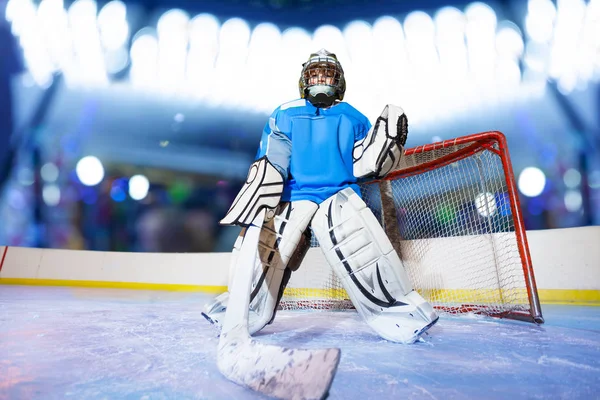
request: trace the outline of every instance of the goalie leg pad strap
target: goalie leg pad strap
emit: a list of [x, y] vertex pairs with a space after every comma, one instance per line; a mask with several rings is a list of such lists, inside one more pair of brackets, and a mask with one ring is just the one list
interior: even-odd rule
[[[258, 253], [254, 266], [252, 289], [250, 300], [249, 327], [250, 334], [256, 333], [273, 320], [276, 309], [292, 271], [297, 270], [310, 245], [310, 236], [306, 236], [307, 227], [318, 207], [315, 203], [308, 201], [299, 201], [291, 203], [282, 203], [278, 208], [274, 218], [264, 223], [260, 235]], [[219, 296], [211, 303], [205, 307], [203, 315], [210, 321], [219, 325], [223, 319], [228, 300], [228, 293]], [[233, 250], [229, 281], [231, 283], [234, 275], [237, 256], [242, 239], [238, 238]]]
[[413, 343], [438, 318], [432, 307], [414, 290], [399, 258], [383, 229], [369, 208], [351, 188], [347, 188], [322, 203], [313, 220], [312, 227], [327, 260], [339, 278], [359, 313], [372, 328], [383, 337], [394, 342]]
[[[315, 203], [308, 201], [298, 201], [296, 202], [282, 204], [274, 219], [267, 223], [259, 244], [259, 255], [263, 265], [262, 274], [253, 289], [251, 300], [251, 309], [260, 317], [254, 321], [251, 321], [249, 328], [251, 334], [255, 333], [272, 321], [278, 304], [292, 271], [286, 274], [286, 268], [291, 261], [295, 264], [299, 264], [298, 257], [302, 258], [306, 251], [305, 244], [299, 251], [298, 247], [312, 218], [318, 207]], [[298, 265], [291, 266], [297, 269]]]

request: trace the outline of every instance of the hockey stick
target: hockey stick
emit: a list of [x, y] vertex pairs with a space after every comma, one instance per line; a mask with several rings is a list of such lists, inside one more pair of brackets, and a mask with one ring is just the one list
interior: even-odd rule
[[247, 229], [238, 258], [238, 262], [218, 347], [217, 366], [223, 375], [232, 381], [269, 396], [285, 399], [322, 399], [326, 398], [336, 372], [340, 357], [340, 350], [336, 348], [311, 350], [307, 349], [294, 349], [262, 344], [251, 338], [248, 331], [249, 298], [252, 288], [253, 268], [257, 254], [259, 237], [266, 210], [262, 210]]

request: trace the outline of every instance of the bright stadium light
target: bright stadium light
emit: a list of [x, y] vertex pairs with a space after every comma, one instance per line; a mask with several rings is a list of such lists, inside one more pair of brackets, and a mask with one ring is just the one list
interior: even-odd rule
[[104, 168], [102, 164], [99, 159], [93, 156], [86, 156], [79, 160], [76, 166], [76, 171], [78, 178], [83, 185], [90, 186], [94, 186], [101, 182], [104, 177]]
[[54, 65], [55, 69], [59, 69], [68, 74], [73, 67], [74, 55], [72, 44], [72, 37], [69, 25], [67, 13], [64, 7], [63, 0], [44, 0], [40, 5], [38, 9], [38, 22], [43, 32], [46, 47]]
[[229, 94], [235, 92], [241, 83], [246, 61], [250, 36], [250, 29], [248, 24], [245, 20], [238, 18], [231, 18], [224, 22], [220, 29], [219, 36], [219, 50], [216, 62], [215, 87], [211, 94], [209, 102], [214, 105], [222, 104], [225, 100], [229, 98]]
[[431, 71], [431, 67], [435, 66], [439, 61], [435, 45], [435, 26], [433, 20], [427, 13], [420, 11], [414, 11], [407, 15], [404, 21], [404, 29], [406, 37], [407, 48], [410, 60], [413, 65], [415, 72], [429, 75]]
[[[362, 107], [367, 111], [367, 115], [377, 115], [381, 110], [377, 103], [381, 102], [399, 104], [407, 104], [406, 97], [412, 98], [413, 93], [407, 79], [411, 73], [407, 54], [405, 33], [400, 22], [396, 18], [385, 15], [374, 21], [372, 28], [372, 49], [365, 54], [365, 59], [361, 61], [362, 65], [359, 78], [361, 91], [355, 96], [361, 99]], [[377, 54], [378, 62], [372, 62], [373, 58], [368, 54]]]
[[[465, 87], [465, 82], [468, 76], [468, 67], [467, 48], [465, 42], [466, 16], [461, 11], [453, 7], [442, 7], [434, 16], [434, 21], [436, 33], [436, 44], [441, 66], [441, 72], [445, 78], [447, 92], [456, 98], [455, 94]], [[451, 104], [454, 109], [460, 106], [460, 102], [455, 101], [445, 103]]]
[[489, 192], [480, 193], [476, 196], [474, 201], [477, 211], [480, 215], [484, 217], [488, 217], [492, 216], [496, 214], [498, 209], [495, 198], [493, 194]]
[[546, 177], [543, 171], [538, 168], [534, 167], [526, 167], [520, 174], [518, 180], [518, 187], [522, 194], [528, 197], [536, 197], [542, 193], [545, 187], [546, 183]]
[[47, 206], [52, 207], [57, 206], [60, 202], [61, 194], [59, 186], [55, 184], [44, 184], [42, 191], [42, 197], [44, 202]]
[[495, 30], [497, 22], [497, 17], [495, 11], [488, 5], [484, 3], [480, 2], [475, 2], [468, 5], [465, 9], [465, 13], [467, 20], [469, 24], [474, 24], [480, 27], [492, 28]]
[[176, 91], [180, 89], [185, 79], [185, 72], [187, 60], [187, 53], [189, 33], [189, 25], [190, 19], [187, 13], [178, 9], [174, 9], [166, 12], [160, 17], [157, 24], [158, 44], [159, 48], [158, 57], [158, 77], [161, 88], [166, 91]]
[[316, 50], [312, 47], [312, 37], [305, 29], [299, 28], [288, 28], [282, 34], [282, 50], [284, 54], [284, 58], [282, 61], [293, 66], [300, 65], [305, 62], [309, 54]]
[[71, 78], [83, 84], [97, 83], [102, 84], [108, 82], [105, 66], [104, 57], [97, 24], [97, 3], [93, 0], [76, 0], [69, 8], [68, 13], [69, 21], [72, 32], [72, 36], [74, 49], [77, 56], [76, 60], [77, 74]]
[[16, 36], [21, 36], [23, 30], [30, 26], [33, 22], [35, 20], [37, 9], [36, 5], [30, 0], [9, 0], [6, 6], [5, 16], [7, 21], [11, 23], [11, 31]]
[[373, 46], [372, 37], [372, 30], [371, 25], [364, 21], [360, 20], [350, 22], [344, 29], [343, 32], [344, 39], [348, 47], [353, 64], [364, 61], [367, 62], [368, 56]]
[[159, 37], [169, 38], [174, 37], [178, 39], [182, 36], [186, 35], [188, 31], [188, 26], [190, 18], [188, 13], [179, 9], [173, 9], [164, 13], [159, 19], [157, 23], [157, 32]]
[[453, 36], [457, 34], [464, 34], [466, 22], [466, 17], [461, 11], [454, 7], [447, 6], [438, 10], [435, 14], [433, 19], [436, 28], [436, 32], [438, 35], [443, 34], [449, 34]]
[[577, 190], [567, 190], [564, 196], [564, 200], [565, 208], [570, 212], [576, 212], [580, 210], [582, 206], [583, 202], [581, 193]]
[[102, 43], [105, 49], [110, 50], [116, 50], [122, 48], [126, 43], [129, 36], [129, 26], [126, 17], [127, 13], [125, 4], [120, 1], [109, 1], [101, 10], [98, 15], [98, 26], [100, 30]]
[[572, 189], [576, 188], [581, 184], [582, 178], [581, 174], [578, 170], [574, 168], [570, 168], [564, 173], [563, 177], [563, 181], [566, 187]]
[[521, 58], [524, 52], [524, 42], [520, 30], [513, 22], [503, 21], [499, 26], [496, 36], [496, 51], [500, 57], [518, 60]]
[[[312, 48], [312, 39], [309, 33], [305, 30], [301, 28], [289, 28], [282, 33], [281, 52], [281, 68], [276, 72], [272, 78], [276, 82], [296, 82], [298, 81], [302, 63], [305, 63], [310, 53], [320, 50]], [[280, 99], [281, 102], [296, 98], [299, 96], [297, 85], [289, 85], [285, 84], [275, 95], [275, 99]]]
[[466, 33], [467, 44], [469, 61], [471, 72], [481, 88], [485, 89], [487, 84], [493, 83], [493, 76], [496, 53], [496, 36], [497, 18], [493, 9], [485, 3], [475, 2], [466, 7], [465, 14], [467, 20]]
[[132, 199], [137, 201], [142, 200], [147, 196], [149, 190], [150, 184], [148, 179], [143, 175], [135, 175], [130, 178], [129, 183], [129, 194]]
[[333, 53], [335, 53], [339, 61], [344, 65], [348, 64], [349, 57], [343, 35], [339, 28], [331, 25], [324, 25], [319, 27], [314, 31], [312, 40], [314, 51], [324, 48]]
[[218, 40], [218, 35], [220, 28], [220, 24], [218, 20], [213, 14], [203, 13], [194, 17], [190, 22], [190, 44], [196, 46], [200, 46], [205, 40], [212, 52], [216, 53]]
[[541, 43], [546, 43], [551, 41], [554, 28], [554, 22], [556, 15], [556, 8], [551, 0], [529, 0], [528, 5], [528, 13], [525, 19], [525, 28], [528, 36], [534, 41]]
[[501, 92], [508, 92], [514, 89], [518, 88], [521, 81], [521, 71], [517, 60], [504, 59], [506, 60], [498, 60], [496, 68], [496, 83], [498, 87]]
[[563, 78], [563, 83], [558, 85], [564, 92], [570, 92], [576, 84], [577, 78], [576, 64], [578, 59], [579, 53], [581, 30], [584, 21], [586, 6], [582, 0], [572, 0], [567, 2], [563, 1], [558, 2], [557, 14], [554, 28], [549, 73], [551, 77], [556, 79]]
[[437, 118], [432, 113], [444, 109], [445, 105], [440, 107], [439, 103], [443, 101], [441, 96], [431, 96], [427, 94], [436, 91], [443, 92], [444, 83], [440, 69], [439, 55], [436, 48], [435, 27], [433, 20], [426, 12], [416, 11], [409, 14], [404, 21], [404, 29], [406, 36], [406, 46], [411, 66], [412, 75], [407, 82], [406, 92], [410, 102], [406, 101], [407, 113], [413, 115], [413, 121], [419, 121], [427, 115], [428, 119]]
[[281, 48], [282, 36], [280, 31], [275, 25], [268, 23], [261, 23], [253, 29], [250, 41], [247, 62], [246, 75], [242, 80], [240, 100], [246, 105], [257, 111], [261, 111], [270, 112], [273, 107], [272, 103], [272, 99], [281, 82], [277, 82], [273, 79], [281, 65], [277, 63], [264, 62], [271, 58], [273, 54], [279, 54]]
[[43, 165], [40, 171], [41, 176], [44, 181], [48, 183], [52, 183], [56, 181], [58, 178], [59, 174], [59, 170], [57, 166], [53, 163], [50, 162]]
[[13, 34], [19, 38], [19, 42], [23, 50], [24, 61], [31, 76], [36, 84], [44, 88], [48, 87], [53, 81], [53, 73], [56, 69], [52, 59], [44, 42], [45, 38], [44, 25], [39, 23], [43, 20], [44, 11], [42, 11], [42, 19], [37, 15], [38, 9], [30, 0], [26, 0], [20, 1], [12, 0], [7, 3], [6, 14], [6, 18], [11, 24], [11, 30]]
[[204, 13], [196, 16], [190, 21], [189, 43], [189, 47], [187, 59], [186, 78], [189, 94], [200, 98], [205, 97], [210, 93], [212, 84], [214, 83], [215, 65], [216, 57], [218, 53], [218, 40], [220, 25], [216, 17], [210, 14]]
[[224, 22], [219, 31], [219, 39], [220, 51], [219, 58], [223, 57], [223, 59], [217, 61], [223, 63], [231, 60], [232, 59], [240, 59], [245, 60], [248, 45], [250, 37], [250, 29], [246, 21], [240, 18], [231, 18]]
[[381, 68], [377, 64], [372, 62], [371, 53], [373, 55], [375, 43], [373, 37], [373, 31], [371, 25], [364, 21], [359, 20], [350, 22], [344, 29], [343, 32], [344, 41], [349, 52], [350, 65], [344, 67], [346, 78], [348, 82], [352, 82], [352, 90], [348, 92], [348, 100], [357, 107], [366, 111], [369, 106], [372, 106], [371, 89], [372, 80], [370, 79], [374, 73], [374, 68]]
[[143, 29], [134, 37], [130, 51], [131, 65], [130, 75], [133, 85], [152, 86], [156, 83], [158, 52], [158, 42], [153, 31], [149, 29]]

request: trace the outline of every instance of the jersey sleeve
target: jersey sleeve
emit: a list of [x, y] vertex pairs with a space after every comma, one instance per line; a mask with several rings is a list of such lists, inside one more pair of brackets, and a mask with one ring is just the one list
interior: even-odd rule
[[271, 115], [263, 130], [259, 147], [257, 152], [256, 159], [266, 156], [269, 160], [282, 175], [285, 179], [288, 175], [291, 153], [291, 135], [286, 126], [290, 124], [286, 120], [286, 116], [278, 108]]

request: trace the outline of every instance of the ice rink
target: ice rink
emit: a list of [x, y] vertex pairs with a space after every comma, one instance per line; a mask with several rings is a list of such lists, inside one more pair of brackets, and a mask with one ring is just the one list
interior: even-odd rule
[[[221, 376], [216, 367], [217, 332], [200, 315], [201, 307], [211, 296], [198, 293], [86, 288], [44, 287], [0, 285], [0, 399], [257, 399], [263, 397], [230, 382]], [[600, 307], [542, 305], [546, 324], [541, 325], [471, 316], [443, 317], [422, 341], [414, 345], [399, 345], [380, 339], [352, 312], [280, 312], [273, 323], [256, 336], [262, 341], [286, 346], [315, 348], [336, 346], [342, 348], [342, 357], [329, 399], [600, 399]]]

